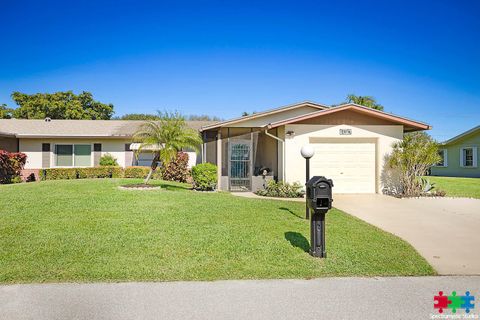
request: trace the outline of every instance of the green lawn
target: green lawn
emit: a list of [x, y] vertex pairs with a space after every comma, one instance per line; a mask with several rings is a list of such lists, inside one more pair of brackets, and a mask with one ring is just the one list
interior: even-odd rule
[[135, 180], [89, 180], [51, 181], [0, 186], [0, 283], [49, 282], [127, 281], [148, 281], [286, 278], [306, 278], [328, 276], [429, 275], [435, 272], [422, 257], [408, 244], [396, 237], [337, 210], [332, 210], [327, 216], [327, 260], [316, 259], [308, 255], [309, 223], [303, 219], [305, 204], [285, 201], [249, 199], [232, 196], [227, 193], [203, 193], [188, 190], [185, 185], [153, 181], [154, 184], [164, 184], [165, 189], [155, 191], [121, 190], [116, 187], [122, 184], [140, 182]]
[[432, 182], [436, 183], [435, 188], [446, 191], [446, 196], [455, 197], [465, 197], [476, 198], [480, 199], [480, 178], [468, 178], [446, 177], [429, 176], [425, 177]]

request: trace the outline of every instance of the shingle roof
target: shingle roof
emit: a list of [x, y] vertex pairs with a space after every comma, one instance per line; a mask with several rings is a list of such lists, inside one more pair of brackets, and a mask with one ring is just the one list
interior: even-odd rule
[[[8, 119], [0, 119], [0, 135], [14, 135], [17, 137], [105, 137], [131, 137], [137, 129], [144, 121], [118, 120], [52, 120], [48, 122], [44, 120]], [[193, 129], [198, 130], [203, 126], [215, 123], [214, 121], [187, 121], [188, 126]]]

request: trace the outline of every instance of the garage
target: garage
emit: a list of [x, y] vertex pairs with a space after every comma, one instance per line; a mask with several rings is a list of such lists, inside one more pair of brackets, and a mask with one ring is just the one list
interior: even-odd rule
[[320, 142], [322, 140], [310, 139], [315, 150], [315, 155], [311, 160], [311, 176], [319, 175], [331, 178], [334, 182], [333, 193], [376, 193], [376, 143], [368, 139], [366, 140], [359, 139], [354, 142], [350, 141], [328, 142]]

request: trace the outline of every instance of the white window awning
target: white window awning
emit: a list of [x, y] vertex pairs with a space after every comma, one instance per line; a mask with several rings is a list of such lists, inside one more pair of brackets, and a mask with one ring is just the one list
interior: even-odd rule
[[[164, 144], [159, 145], [159, 144], [155, 145], [146, 145], [142, 147], [142, 150], [149, 151], [154, 151], [162, 149], [164, 146]], [[143, 144], [139, 143], [133, 143], [131, 144], [130, 145], [130, 150], [139, 150], [141, 145]]]

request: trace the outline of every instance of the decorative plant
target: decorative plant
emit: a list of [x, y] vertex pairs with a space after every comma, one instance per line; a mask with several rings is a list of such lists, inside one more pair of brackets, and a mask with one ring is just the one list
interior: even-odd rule
[[204, 163], [196, 165], [192, 169], [192, 174], [193, 182], [194, 189], [204, 191], [215, 190], [217, 185], [217, 166], [211, 163]]
[[154, 155], [149, 172], [143, 183], [147, 184], [158, 166], [159, 161], [164, 167], [168, 167], [169, 163], [174, 159], [178, 152], [185, 148], [190, 148], [197, 149], [202, 141], [197, 131], [188, 127], [184, 117], [177, 113], [165, 113], [159, 113], [160, 120], [146, 121], [138, 130], [134, 135], [134, 140], [140, 144], [137, 154], [145, 151], [152, 152]]
[[12, 153], [4, 150], [0, 150], [0, 184], [5, 184], [10, 183], [19, 182], [21, 172], [26, 162], [27, 156], [23, 153], [17, 152], [19, 153]]
[[116, 158], [110, 154], [109, 153], [105, 153], [100, 159], [99, 164], [101, 166], [118, 166], [118, 163]]
[[163, 168], [162, 176], [164, 180], [170, 181], [183, 182], [187, 182], [190, 172], [188, 168], [188, 162], [189, 158], [187, 153], [182, 152], [178, 152], [176, 156], [167, 166]]
[[303, 197], [304, 193], [302, 189], [304, 186], [297, 182], [291, 184], [281, 181], [277, 182], [273, 180], [269, 180], [267, 185], [265, 189], [261, 189], [255, 192], [257, 195], [264, 196], [274, 197], [289, 198], [296, 198]]
[[425, 175], [430, 167], [434, 165], [440, 161], [440, 157], [438, 153], [438, 143], [433, 140], [429, 135], [423, 132], [410, 133], [405, 135], [403, 140], [394, 144], [392, 153], [387, 160], [387, 165], [392, 168], [398, 171], [399, 175], [399, 181], [403, 196], [418, 196], [432, 189], [432, 185], [422, 182], [421, 177]]

